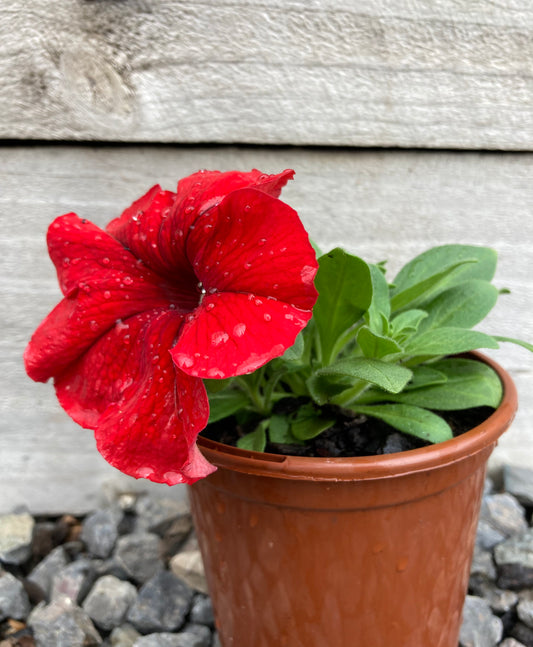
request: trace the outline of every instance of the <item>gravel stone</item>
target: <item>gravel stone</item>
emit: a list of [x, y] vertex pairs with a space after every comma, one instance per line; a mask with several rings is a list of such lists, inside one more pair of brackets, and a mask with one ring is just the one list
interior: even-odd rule
[[28, 623], [33, 630], [36, 642], [39, 647], [93, 647], [101, 644], [102, 640], [90, 619], [84, 611], [67, 598], [52, 602], [48, 605], [38, 605], [29, 616]]
[[528, 527], [525, 517], [525, 511], [516, 498], [506, 492], [502, 494], [493, 494], [484, 497], [482, 504], [476, 540], [476, 542], [481, 548], [490, 549], [502, 541], [513, 536], [519, 535], [526, 531]]
[[533, 468], [511, 465], [506, 465], [503, 469], [503, 473], [505, 490], [513, 494], [522, 504], [529, 506], [533, 506]]
[[112, 647], [133, 647], [134, 644], [141, 635], [132, 625], [126, 623], [113, 629], [110, 635], [109, 640]]
[[191, 622], [199, 624], [214, 627], [215, 620], [214, 619], [214, 612], [211, 600], [209, 597], [198, 593], [193, 600], [190, 616]]
[[124, 536], [118, 539], [114, 555], [116, 562], [127, 574], [132, 579], [136, 582], [142, 584], [149, 580], [153, 575], [162, 570], [164, 566], [160, 556], [160, 538], [153, 533], [139, 532]]
[[500, 643], [499, 647], [525, 647], [524, 644], [519, 642], [513, 638], [507, 638], [502, 642]]
[[137, 596], [136, 588], [130, 582], [122, 581], [111, 575], [107, 575], [98, 579], [84, 601], [82, 608], [99, 628], [108, 631], [121, 624], [125, 618], [128, 610], [135, 600]]
[[511, 538], [497, 545], [494, 550], [494, 554], [499, 573], [498, 584], [499, 588], [519, 589], [533, 586], [533, 527], [520, 536]]
[[123, 512], [118, 508], [107, 508], [109, 509], [98, 510], [87, 517], [84, 521], [80, 538], [85, 543], [90, 554], [96, 557], [105, 558], [110, 557], [119, 535], [118, 529], [123, 517]]
[[201, 627], [197, 625], [191, 625], [178, 634], [165, 632], [149, 634], [140, 638], [135, 642], [133, 647], [210, 647], [211, 643], [211, 633], [207, 627]]
[[526, 625], [518, 621], [512, 628], [510, 632], [511, 636], [517, 640], [521, 643], [526, 647], [533, 647], [533, 630]]
[[32, 570], [28, 576], [28, 581], [36, 585], [42, 592], [48, 601], [50, 598], [53, 578], [55, 574], [65, 567], [68, 563], [66, 554], [63, 546], [59, 546], [51, 552]]
[[192, 588], [204, 594], [208, 593], [207, 583], [201, 554], [199, 549], [181, 551], [172, 558], [169, 565], [172, 572], [179, 578], [186, 582]]
[[18, 514], [9, 514], [0, 516], [0, 562], [13, 565], [20, 565], [29, 559], [31, 552], [33, 530], [35, 522], [32, 516], [27, 513], [22, 513]]
[[185, 538], [192, 528], [192, 521], [189, 504], [186, 500], [177, 500], [168, 498], [155, 499], [145, 495], [138, 498], [135, 508], [137, 515], [135, 530], [155, 533], [162, 537], [178, 519], [183, 521], [183, 538]]
[[519, 602], [517, 609], [517, 613], [519, 618], [524, 624], [533, 629], [533, 600], [528, 600], [524, 599]]
[[90, 560], [86, 558], [81, 558], [76, 561], [68, 564], [59, 570], [57, 574], [52, 577], [50, 599], [53, 600], [63, 597], [67, 597], [77, 603], [81, 603], [93, 584], [96, 577], [94, 566]]
[[30, 603], [27, 595], [21, 582], [11, 574], [0, 569], [0, 621], [10, 618], [19, 619], [24, 619], [30, 611]]
[[495, 580], [497, 575], [496, 569], [491, 551], [483, 549], [480, 546], [476, 545], [474, 551], [473, 560], [471, 570], [471, 575], [480, 575], [489, 580]]
[[169, 571], [164, 571], [157, 574], [141, 588], [135, 601], [130, 608], [126, 619], [138, 630], [143, 633], [175, 631], [182, 625], [190, 609], [193, 596], [193, 591], [182, 581]]
[[495, 647], [502, 637], [503, 631], [503, 623], [499, 618], [493, 615], [487, 602], [481, 598], [472, 596], [467, 596], [463, 612], [463, 621], [460, 633], [460, 647]]

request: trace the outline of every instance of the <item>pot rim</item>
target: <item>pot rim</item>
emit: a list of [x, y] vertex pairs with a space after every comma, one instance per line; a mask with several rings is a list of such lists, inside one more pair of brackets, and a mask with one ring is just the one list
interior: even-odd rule
[[285, 479], [304, 479], [334, 481], [378, 479], [425, 471], [460, 461], [487, 448], [496, 444], [498, 439], [510, 425], [515, 415], [518, 404], [517, 390], [510, 374], [492, 359], [478, 352], [468, 354], [486, 363], [494, 369], [502, 382], [503, 390], [502, 401], [496, 410], [479, 425], [455, 438], [430, 446], [401, 452], [375, 456], [331, 458], [286, 456], [240, 449], [201, 437], [196, 441], [206, 459], [216, 466], [248, 474], [267, 476]]

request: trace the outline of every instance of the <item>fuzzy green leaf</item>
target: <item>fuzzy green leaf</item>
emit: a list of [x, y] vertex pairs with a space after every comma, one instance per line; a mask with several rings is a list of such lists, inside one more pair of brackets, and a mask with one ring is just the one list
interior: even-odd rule
[[357, 337], [357, 343], [366, 358], [375, 358], [379, 359], [391, 354], [399, 353], [403, 350], [400, 345], [392, 338], [377, 334], [371, 330], [368, 326], [363, 326], [359, 331]]
[[314, 438], [327, 429], [336, 421], [333, 418], [322, 415], [319, 409], [315, 408], [310, 402], [301, 406], [296, 413], [292, 417], [290, 431], [296, 439], [303, 441]]
[[421, 323], [420, 332], [441, 327], [452, 327], [471, 328], [483, 320], [495, 305], [498, 297], [498, 289], [488, 282], [478, 279], [472, 279], [446, 290], [424, 306], [429, 316]]
[[266, 438], [266, 430], [269, 420], [263, 420], [256, 428], [255, 430], [240, 438], [237, 442], [237, 447], [241, 449], [263, 452], [266, 446], [267, 439]]
[[384, 272], [376, 265], [369, 265], [371, 276], [373, 291], [372, 300], [367, 313], [367, 321], [371, 330], [379, 334], [386, 332], [384, 328], [384, 321], [388, 321], [390, 314], [390, 308], [389, 287]]
[[431, 367], [424, 365], [416, 366], [412, 368], [413, 375], [411, 380], [403, 391], [405, 391], [423, 388], [436, 384], [441, 384], [447, 381], [446, 375], [442, 372], [434, 368], [436, 364], [432, 364]]
[[495, 340], [503, 342], [508, 342], [513, 343], [522, 347], [532, 352], [533, 352], [533, 344], [518, 339], [507, 337], [494, 335]]
[[424, 356], [434, 356], [453, 355], [481, 348], [489, 348], [496, 349], [499, 347], [494, 338], [484, 333], [478, 331], [466, 330], [462, 328], [446, 327], [433, 330], [429, 330], [411, 338], [406, 344], [404, 349], [406, 354]]
[[451, 439], [453, 435], [450, 427], [441, 417], [423, 408], [404, 404], [382, 404], [366, 406], [352, 406], [353, 411], [382, 420], [393, 427], [407, 434], [435, 443]]
[[230, 390], [209, 394], [209, 424], [230, 416], [246, 407], [249, 403], [247, 396], [241, 390]]
[[304, 350], [304, 339], [301, 331], [297, 336], [293, 345], [286, 350], [281, 358], [282, 360], [292, 362], [298, 361], [302, 358]]
[[430, 249], [416, 257], [402, 268], [394, 280], [394, 287], [392, 291], [392, 302], [393, 310], [401, 309], [410, 304], [419, 306], [433, 298], [446, 289], [472, 279], [479, 279], [490, 282], [495, 274], [497, 255], [495, 251], [489, 248], [467, 245], [444, 245]]
[[428, 315], [426, 311], [418, 309], [411, 309], [402, 312], [394, 317], [391, 323], [392, 331], [394, 338], [405, 333], [411, 333], [417, 331], [421, 323]]
[[370, 305], [372, 298], [372, 282], [369, 266], [361, 259], [346, 253], [339, 247], [319, 258], [319, 268], [315, 280], [315, 286], [320, 294], [313, 310], [313, 315], [318, 331], [324, 360], [328, 362], [338, 338], [349, 328], [358, 321]]
[[502, 396], [502, 384], [496, 373], [487, 365], [482, 362], [464, 358], [447, 358], [432, 365], [447, 378], [446, 382], [406, 391], [397, 395], [389, 396], [393, 401], [438, 410], [458, 410], [481, 406], [489, 406], [496, 408], [500, 403]]
[[408, 306], [412, 307], [421, 305], [426, 302], [445, 289], [454, 281], [458, 270], [463, 268], [467, 265], [472, 265], [476, 263], [474, 259], [467, 260], [448, 263], [444, 270], [442, 270], [400, 291], [395, 287], [392, 293], [391, 300], [391, 307], [393, 312], [400, 310]]
[[290, 432], [290, 428], [289, 417], [275, 414], [270, 418], [268, 430], [271, 442], [284, 444], [293, 442], [294, 440]]
[[403, 267], [394, 279], [394, 293], [397, 294], [459, 262], [468, 262], [455, 275], [455, 281], [448, 286], [470, 279], [481, 279], [489, 282], [493, 279], [496, 267], [497, 255], [495, 251], [489, 248], [478, 246], [451, 244], [432, 248], [424, 252], [413, 259]]
[[365, 381], [378, 386], [388, 392], [393, 393], [397, 393], [402, 390], [411, 378], [412, 374], [411, 370], [407, 368], [397, 364], [388, 363], [382, 360], [367, 358], [350, 358], [339, 361], [330, 366], [318, 370], [307, 382], [308, 386], [311, 384], [316, 388], [316, 377], [332, 376], [347, 377]]

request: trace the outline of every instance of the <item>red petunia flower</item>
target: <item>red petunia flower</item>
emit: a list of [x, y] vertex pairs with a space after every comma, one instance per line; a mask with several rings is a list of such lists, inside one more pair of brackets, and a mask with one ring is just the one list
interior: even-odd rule
[[268, 176], [255, 170], [249, 173], [198, 172], [180, 181], [175, 194], [155, 186], [103, 230], [71, 213], [57, 218], [48, 230], [48, 245], [64, 298], [37, 329], [23, 355], [29, 377], [41, 382], [53, 377], [58, 398], [67, 413], [83, 427], [94, 429], [98, 449], [107, 461], [127, 474], [169, 484], [192, 483], [216, 469], [203, 458], [196, 445], [196, 436], [207, 424], [209, 406], [202, 378], [225, 378], [250, 372], [283, 353], [293, 343], [297, 334], [307, 323], [317, 296], [313, 281], [318, 266], [306, 233], [295, 211], [277, 198], [294, 171]]

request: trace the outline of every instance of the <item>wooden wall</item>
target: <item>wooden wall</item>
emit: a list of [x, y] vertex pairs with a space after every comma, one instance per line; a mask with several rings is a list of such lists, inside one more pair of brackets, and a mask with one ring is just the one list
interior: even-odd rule
[[[95, 451], [91, 432], [76, 427], [56, 404], [51, 385], [34, 384], [24, 374], [20, 357], [31, 332], [59, 298], [53, 268], [47, 257], [44, 238], [47, 225], [54, 216], [72, 210], [103, 225], [156, 181], [172, 190], [178, 178], [200, 168], [281, 170], [294, 167], [297, 176], [282, 196], [298, 210], [312, 237], [326, 249], [340, 244], [373, 262], [388, 257], [392, 269], [432, 244], [463, 242], [492, 245], [501, 253], [497, 283], [512, 289], [483, 329], [533, 340], [533, 216], [533, 7], [525, 0], [482, 1], [360, 0], [205, 0], [201, 3], [161, 0], [35, 0], [31, 3], [15, 0], [0, 8], [0, 136], [5, 140], [0, 157], [1, 379], [0, 398], [0, 512], [23, 504], [35, 511], [87, 510], [93, 505], [102, 482], [121, 488], [146, 487], [110, 469]], [[501, 441], [492, 466], [508, 461], [533, 465], [533, 360], [527, 351], [506, 346], [492, 355], [512, 371], [519, 388], [522, 408], [511, 432]], [[155, 486], [156, 491], [168, 494], [167, 486]]]

